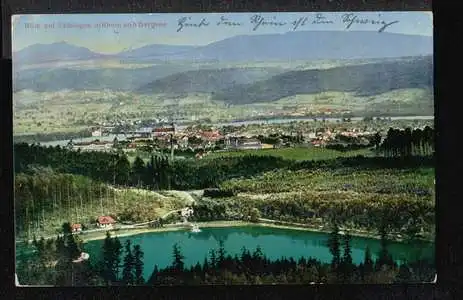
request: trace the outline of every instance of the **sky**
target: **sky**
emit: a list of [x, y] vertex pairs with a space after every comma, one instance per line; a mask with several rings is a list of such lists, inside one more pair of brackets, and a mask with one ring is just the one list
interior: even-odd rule
[[[182, 14], [163, 13], [153, 14], [76, 14], [54, 15], [12, 15], [12, 50], [17, 51], [34, 44], [48, 44], [58, 42], [64, 42], [85, 47], [95, 52], [110, 54], [137, 48], [150, 44], [183, 45], [192, 45], [197, 46], [204, 45], [238, 35], [267, 34], [284, 33], [292, 31], [308, 31], [312, 30], [333, 31], [349, 30], [362, 31], [377, 31], [383, 25], [373, 22], [395, 23], [385, 28], [384, 32], [415, 35], [433, 36], [433, 21], [431, 12], [350, 12], [350, 20], [346, 20], [345, 12], [280, 13], [208, 13]], [[188, 23], [200, 24], [202, 19], [210, 25], [193, 28], [185, 26], [179, 32], [179, 22], [182, 18], [186, 18]], [[256, 14], [266, 22], [287, 23], [280, 26], [262, 24], [255, 29], [256, 23], [250, 22]], [[221, 18], [225, 18], [227, 22], [240, 23], [240, 26], [231, 26], [220, 23]], [[307, 17], [306, 23], [295, 28], [293, 22]], [[350, 27], [345, 28], [355, 15], [357, 21], [364, 20], [363, 24], [353, 23]], [[332, 22], [328, 24], [314, 24], [313, 20], [317, 19]]]

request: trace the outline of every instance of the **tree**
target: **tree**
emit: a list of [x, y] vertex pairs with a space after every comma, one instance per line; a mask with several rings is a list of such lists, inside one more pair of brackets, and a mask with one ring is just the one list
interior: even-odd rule
[[120, 144], [116, 136], [113, 140], [113, 147], [114, 149], [118, 149], [120, 148]]
[[134, 248], [133, 252], [133, 256], [134, 262], [133, 260], [134, 270], [134, 274], [135, 284], [140, 285], [144, 284], [145, 282], [143, 276], [143, 265], [144, 267], [143, 260], [144, 254], [140, 246], [141, 245], [135, 245]]
[[399, 270], [395, 280], [395, 282], [400, 283], [410, 283], [412, 279], [412, 273], [410, 270], [409, 266], [406, 264], [401, 264], [399, 268]]
[[383, 266], [393, 266], [394, 262], [387, 248], [388, 245], [387, 240], [386, 231], [383, 224], [380, 228], [380, 232], [381, 240], [380, 238], [381, 247], [376, 264], [376, 269], [378, 270]]
[[345, 282], [349, 282], [353, 279], [352, 278], [354, 267], [352, 259], [351, 247], [350, 246], [351, 236], [347, 233], [345, 233], [343, 241], [344, 251], [341, 263], [342, 264], [343, 278]]
[[184, 257], [181, 252], [181, 250], [177, 243], [173, 245], [173, 269], [178, 272], [180, 273], [181, 272], [184, 270]]
[[211, 260], [210, 264], [213, 269], [217, 267], [217, 258], [216, 251], [213, 249], [211, 249], [210, 252], [210, 262]]
[[373, 262], [370, 248], [367, 246], [365, 250], [364, 263], [363, 261], [364, 275], [366, 277], [373, 272], [374, 266], [374, 262]]
[[252, 208], [250, 211], [250, 221], [253, 222], [258, 222], [261, 216], [260, 215], [260, 211], [256, 208]]
[[120, 257], [122, 249], [122, 246], [118, 238], [112, 238], [108, 230], [102, 248], [103, 246], [103, 256], [101, 266], [102, 275], [105, 280], [107, 284], [111, 285], [113, 283], [117, 282], [119, 272], [120, 264]]
[[139, 188], [142, 182], [143, 174], [145, 171], [145, 164], [143, 160], [138, 156], [137, 156], [134, 161], [133, 163], [132, 170], [132, 183], [137, 185]]
[[218, 255], [217, 260], [218, 268], [220, 268], [224, 267], [224, 265], [226, 253], [224, 246], [224, 243], [222, 239], [220, 241], [219, 239], [219, 244]]
[[134, 275], [134, 257], [132, 253], [131, 246], [131, 240], [127, 240], [125, 244], [125, 250], [126, 254], [124, 258], [123, 268], [122, 275], [122, 279], [125, 285], [131, 285], [135, 283]]
[[155, 265], [151, 275], [148, 281], [149, 286], [150, 285], [154, 285], [156, 283], [157, 277], [159, 273], [159, 270], [157, 265]]
[[332, 256], [332, 260], [331, 264], [333, 269], [337, 269], [341, 261], [340, 256], [341, 256], [340, 251], [339, 232], [339, 228], [336, 222], [335, 222], [333, 226], [333, 228], [328, 241], [329, 250]]
[[373, 136], [372, 142], [376, 149], [379, 149], [379, 147], [381, 143], [382, 138], [380, 133], [379, 132], [375, 132], [377, 133]]
[[64, 249], [65, 257], [68, 261], [72, 261], [80, 256], [81, 252], [80, 248], [72, 232], [71, 226], [69, 222], [62, 224], [62, 231], [64, 235]]
[[124, 185], [128, 185], [129, 178], [130, 172], [130, 163], [126, 155], [124, 154], [125, 155], [120, 155], [115, 165], [116, 171], [116, 176], [115, 180], [117, 184]]

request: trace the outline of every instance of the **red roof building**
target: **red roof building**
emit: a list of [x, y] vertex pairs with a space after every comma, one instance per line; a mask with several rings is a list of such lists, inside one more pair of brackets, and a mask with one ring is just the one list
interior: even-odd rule
[[206, 131], [201, 133], [201, 137], [207, 140], [214, 141], [218, 140], [222, 137], [218, 131]]
[[82, 225], [80, 224], [72, 224], [71, 227], [72, 232], [77, 232], [82, 231]]
[[114, 219], [112, 217], [108, 216], [99, 216], [97, 222], [99, 227], [107, 227], [111, 226], [115, 223], [116, 223]]

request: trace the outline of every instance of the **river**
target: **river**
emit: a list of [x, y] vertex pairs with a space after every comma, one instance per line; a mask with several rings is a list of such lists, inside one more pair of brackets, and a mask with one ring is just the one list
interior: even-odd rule
[[[227, 253], [233, 255], [240, 254], [243, 246], [252, 251], [259, 245], [264, 254], [271, 259], [275, 260], [282, 257], [298, 259], [302, 257], [312, 257], [324, 262], [331, 262], [331, 257], [327, 244], [329, 235], [325, 233], [286, 229], [271, 228], [258, 226], [243, 226], [241, 227], [213, 228], [204, 228], [198, 233], [193, 233], [186, 231], [177, 231], [149, 233], [120, 237], [120, 241], [124, 244], [127, 239], [131, 240], [133, 244], [139, 244], [144, 252], [144, 278], [148, 280], [156, 264], [160, 268], [169, 266], [172, 262], [172, 247], [177, 242], [185, 258], [185, 267], [192, 266], [198, 262], [203, 263], [204, 259], [211, 249], [218, 249], [218, 240], [223, 240]], [[419, 259], [425, 259], [434, 260], [434, 245], [430, 243], [416, 242], [412, 244], [390, 242], [389, 250], [395, 260], [399, 262], [403, 260], [412, 261]], [[357, 264], [363, 261], [366, 246], [370, 248], [374, 259], [380, 248], [380, 241], [375, 239], [352, 237], [351, 243], [353, 262]], [[90, 253], [91, 261], [96, 262], [101, 256], [101, 248], [104, 240], [88, 241], [84, 246], [86, 252]]]

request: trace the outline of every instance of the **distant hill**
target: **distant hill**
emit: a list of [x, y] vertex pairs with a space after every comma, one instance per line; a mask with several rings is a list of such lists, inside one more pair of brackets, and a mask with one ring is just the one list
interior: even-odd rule
[[215, 93], [213, 98], [233, 104], [242, 104], [275, 101], [284, 97], [300, 94], [313, 94], [328, 91], [353, 92], [358, 96], [370, 96], [398, 89], [419, 88], [429, 89], [433, 87], [433, 64], [432, 55], [404, 60], [390, 61], [352, 66], [339, 67], [323, 70], [306, 70], [286, 72], [258, 82], [236, 86]]
[[46, 44], [35, 44], [22, 49], [16, 52], [13, 52], [13, 64], [34, 64], [46, 62], [57, 62], [65, 60], [89, 60], [107, 57], [105, 55], [93, 52], [86, 48], [73, 45], [63, 42], [56, 42], [58, 43]]
[[179, 54], [170, 56], [169, 59], [178, 60], [249, 61], [301, 60], [342, 59], [386, 58], [395, 57], [431, 55], [433, 51], [433, 38], [425, 36], [397, 34], [384, 32], [362, 31], [302, 31], [298, 32], [290, 32], [283, 34], [247, 35], [236, 36], [226, 39]]
[[158, 58], [163, 56], [183, 53], [192, 50], [196, 48], [193, 46], [185, 46], [154, 44], [149, 45], [145, 46], [139, 48], [125, 51], [113, 55], [113, 57], [122, 58]]
[[137, 89], [136, 92], [143, 93], [165, 93], [169, 94], [200, 93], [214, 93], [226, 89], [232, 89], [236, 86], [240, 86], [264, 80], [283, 72], [281, 68], [236, 68], [214, 69], [191, 70], [183, 73], [179, 73], [156, 80]]
[[175, 65], [157, 65], [150, 67], [129, 69], [117, 68], [85, 69], [73, 69], [65, 68], [53, 69], [45, 68], [24, 70], [14, 73], [13, 87], [14, 91], [27, 90], [31, 90], [41, 92], [51, 92], [65, 89], [74, 90], [99, 90], [106, 89], [124, 91], [130, 91], [138, 88], [142, 85], [146, 84], [160, 78], [191, 69], [189, 66]]

